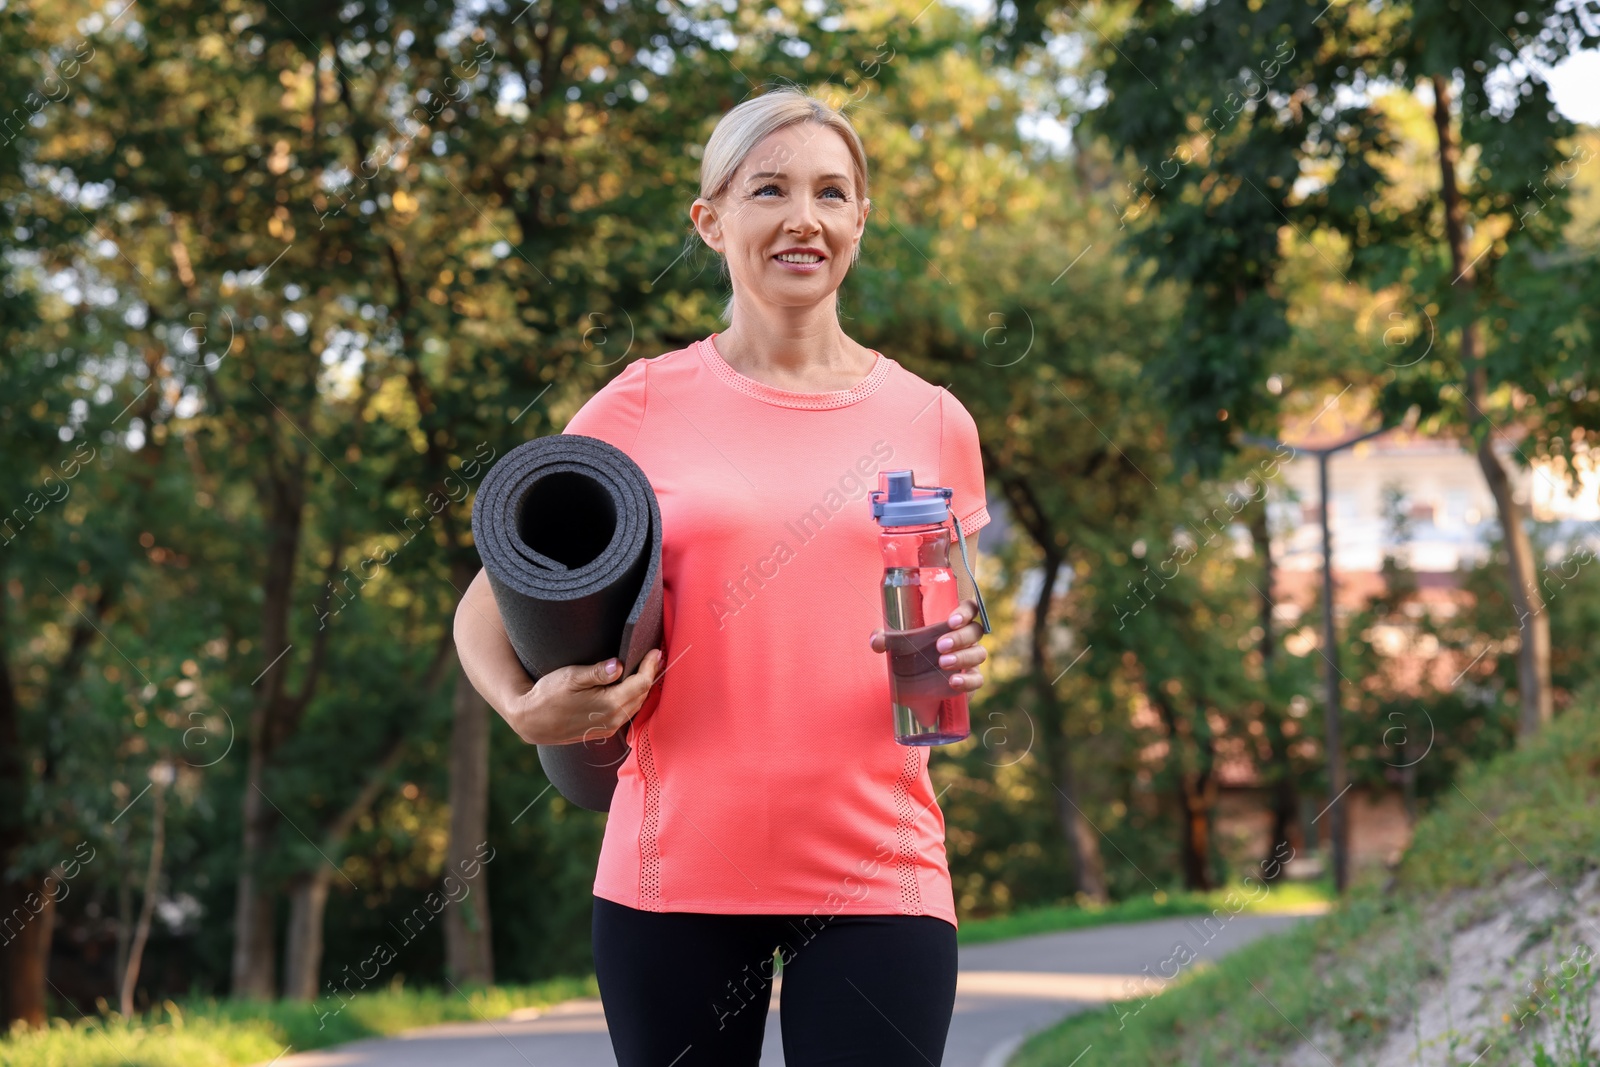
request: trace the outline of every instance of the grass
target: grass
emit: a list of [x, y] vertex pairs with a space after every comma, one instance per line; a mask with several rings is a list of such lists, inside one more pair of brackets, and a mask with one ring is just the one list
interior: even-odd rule
[[300, 1052], [437, 1023], [498, 1018], [520, 1008], [552, 1004], [575, 997], [598, 995], [592, 977], [555, 979], [531, 985], [465, 989], [461, 992], [396, 987], [352, 997], [342, 1008], [338, 999], [326, 998], [310, 1003], [204, 999], [178, 1004], [168, 1000], [161, 1010], [126, 1019], [114, 1012], [73, 1022], [57, 1018], [47, 1030], [17, 1031], [0, 1041], [0, 1067], [240, 1067], [267, 1063], [286, 1051]]
[[[1270, 894], [1253, 903], [1246, 902], [1242, 908], [1232, 907], [1242, 898], [1259, 894], [1259, 888], [1225, 888], [1210, 892], [1160, 892], [1101, 906], [1062, 905], [1024, 910], [1006, 916], [962, 921], [957, 937], [960, 944], [976, 944], [1017, 937], [1100, 926], [1110, 924], [1209, 914], [1217, 909], [1263, 914], [1294, 912], [1327, 906], [1333, 900], [1331, 883], [1318, 882], [1278, 883], [1272, 886]], [[1227, 899], [1237, 890], [1240, 898]]]
[[[57, 1018], [48, 1030], [16, 1033], [0, 1041], [0, 1067], [241, 1067], [268, 1062], [288, 1049], [300, 1052], [437, 1023], [501, 1017], [518, 1008], [555, 1003], [573, 997], [599, 995], [594, 977], [561, 979], [528, 986], [503, 986], [467, 990], [464, 997], [451, 992], [397, 987], [352, 997], [346, 1006], [326, 997], [311, 1004], [205, 998], [176, 1004], [127, 1020], [113, 1012], [71, 1023]], [[1159, 893], [1098, 907], [1060, 906], [1032, 909], [1006, 916], [962, 922], [960, 943], [967, 944], [1116, 923], [1205, 914], [1225, 905], [1230, 889], [1206, 893]], [[1269, 896], [1243, 909], [1260, 913], [1321, 905], [1330, 898], [1330, 887], [1321, 883], [1297, 883], [1277, 885]]]
[[[178, 1004], [170, 1001], [160, 1010], [127, 1020], [114, 1012], [73, 1022], [56, 1018], [48, 1030], [16, 1033], [0, 1041], [0, 1067], [245, 1067], [270, 1061], [288, 1048], [300, 1052], [442, 1022], [499, 1018], [518, 1008], [550, 1004], [575, 997], [599, 995], [593, 976], [580, 979], [558, 979], [530, 986], [503, 986], [466, 990], [465, 997], [449, 992], [399, 987], [353, 996], [346, 1006], [326, 997], [311, 1004], [206, 998]], [[1098, 907], [1060, 906], [1032, 909], [1007, 916], [962, 922], [959, 941], [967, 944], [1116, 923], [1205, 914], [1223, 906], [1230, 889], [1208, 893], [1161, 893]], [[1278, 885], [1269, 896], [1245, 909], [1260, 912], [1319, 905], [1329, 900], [1330, 888], [1319, 882]]]
[[[1459, 890], [1483, 890], [1510, 876], [1536, 868], [1559, 885], [1570, 885], [1600, 861], [1600, 701], [1592, 694], [1533, 738], [1488, 764], [1467, 770], [1418, 826], [1414, 842], [1388, 887], [1375, 878], [1357, 885], [1335, 911], [1289, 932], [1254, 942], [1209, 968], [1184, 971], [1161, 995], [1078, 1014], [1028, 1040], [1012, 1062], [1012, 1067], [1066, 1065], [1092, 1046], [1096, 1067], [1160, 1063], [1204, 1067], [1279, 1063], [1292, 1048], [1315, 1033], [1320, 1052], [1335, 1062], [1353, 1062], [1397, 1027], [1409, 1028], [1418, 988], [1450, 966], [1443, 950], [1451, 931], [1440, 929], [1441, 900]], [[1492, 1059], [1514, 1055], [1509, 1038]], [[1306, 1049], [1306, 1062], [1322, 1060]], [[1550, 1064], [1584, 1063], [1562, 1058]]]
[[[1274, 1063], [1311, 1023], [1333, 1014], [1336, 1025], [1353, 1046], [1391, 1023], [1388, 1005], [1392, 995], [1426, 976], [1427, 961], [1409, 934], [1420, 924], [1416, 908], [1387, 908], [1373, 895], [1281, 935], [1255, 941], [1211, 966], [1181, 971], [1168, 991], [1078, 1015], [1028, 1041], [1012, 1064], [1017, 1067], [1067, 1064], [1092, 1045], [1098, 1065], [1172, 1063], [1230, 1065]], [[1356, 964], [1357, 947], [1376, 936], [1384, 950]], [[1329, 1048], [1335, 1062], [1350, 1062]]]
[[[1306, 1035], [1317, 1033], [1321, 1051], [1344, 1063], [1406, 1021], [1419, 985], [1440, 975], [1436, 901], [1453, 890], [1484, 888], [1533, 865], [1557, 882], [1572, 884], [1600, 854], [1600, 700], [1592, 699], [1568, 712], [1531, 741], [1484, 767], [1468, 770], [1420, 825], [1391, 893], [1374, 883], [1359, 885], [1335, 911], [1282, 935], [1261, 939], [1209, 967], [1191, 966], [1179, 973], [1165, 993], [1080, 1014], [1028, 1041], [1013, 1067], [1060, 1067], [1093, 1047], [1096, 1067], [1166, 1063], [1211, 1067], [1275, 1063]], [[334, 1014], [338, 1002], [295, 1003], [197, 999], [128, 1020], [113, 1014], [0, 1038], [0, 1067], [238, 1067], [269, 1062], [285, 1050], [303, 1051], [437, 1023], [488, 1018], [598, 992], [592, 976], [521, 986], [467, 990], [465, 994], [400, 988], [360, 995]], [[1097, 908], [1055, 906], [961, 924], [960, 941], [965, 944], [1114, 923], [1207, 913], [1224, 904], [1229, 890], [1208, 894], [1158, 894]], [[1284, 882], [1250, 910], [1286, 910], [1327, 901], [1326, 885]]]

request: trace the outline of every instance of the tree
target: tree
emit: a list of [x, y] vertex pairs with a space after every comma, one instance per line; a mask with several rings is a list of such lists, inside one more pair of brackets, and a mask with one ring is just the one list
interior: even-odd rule
[[[1385, 409], [1393, 413], [1422, 400], [1444, 425], [1468, 429], [1500, 514], [1522, 639], [1519, 676], [1525, 733], [1550, 716], [1547, 615], [1541, 610], [1523, 508], [1511, 495], [1508, 475], [1493, 447], [1504, 421], [1529, 430], [1536, 455], [1567, 455], [1585, 398], [1578, 355], [1592, 330], [1593, 266], [1555, 254], [1566, 210], [1557, 194], [1568, 180], [1570, 124], [1555, 113], [1537, 69], [1594, 40], [1600, 29], [1569, 4], [1497, 5], [1467, 11], [1451, 0], [1429, 0], [1382, 8], [1285, 2], [1139, 8], [1118, 36], [1106, 70], [1109, 100], [1093, 126], [1146, 162], [1163, 159], [1130, 206], [1136, 243], [1164, 272], [1190, 284], [1190, 324], [1168, 369], [1177, 385], [1165, 391], [1202, 460], [1227, 448], [1222, 422], [1253, 428], [1272, 415], [1259, 386], [1282, 341], [1283, 302], [1272, 294], [1286, 227], [1306, 241], [1320, 228], [1343, 236], [1349, 252], [1347, 276], [1382, 287], [1403, 281], [1418, 307], [1443, 307], [1436, 323], [1425, 313], [1409, 316], [1444, 337], [1459, 331], [1460, 349], [1389, 371]], [[1441, 179], [1437, 195], [1415, 203], [1391, 196], [1391, 180], [1373, 165], [1399, 143], [1375, 95], [1418, 82], [1433, 99]], [[1526, 72], [1503, 98], [1489, 89], [1509, 63]], [[1462, 145], [1475, 149], [1474, 168], [1463, 175]], [[1149, 70], [1164, 71], [1171, 93], [1150, 83]], [[1229, 91], [1240, 78], [1260, 91]]]
[[[1177, 287], [1143, 276], [1117, 253], [1118, 220], [1087, 194], [1083, 178], [1106, 166], [1092, 145], [1068, 160], [1053, 160], [1045, 148], [983, 131], [1012, 129], [1032, 81], [1017, 90], [971, 74], [959, 49], [934, 67], [908, 67], [901, 91], [886, 99], [886, 119], [916, 126], [915, 141], [874, 136], [877, 113], [862, 116], [869, 142], [896, 145], [893, 174], [906, 174], [887, 195], [896, 229], [859, 270], [869, 312], [875, 296], [893, 317], [868, 327], [920, 375], [951, 386], [977, 420], [990, 482], [1027, 546], [1031, 609], [1015, 639], [1022, 679], [997, 686], [988, 702], [1023, 700], [1033, 726], [1028, 762], [1039, 770], [1039, 794], [1054, 808], [1081, 895], [1103, 900], [1113, 889], [1100, 844], [1123, 822], [1108, 810], [1117, 786], [1105, 766], [1134, 743], [1124, 693], [1144, 691], [1147, 673], [1161, 669], [1204, 692], [1171, 707], [1174, 727], [1186, 739], [1195, 723], [1204, 735], [1196, 748], [1172, 745], [1170, 796], [1181, 796], [1178, 841], [1191, 882], [1213, 879], [1207, 842], [1216, 777], [1203, 768], [1179, 770], [1181, 760], [1215, 761], [1206, 704], [1224, 708], [1231, 725], [1257, 713], [1259, 672], [1237, 648], [1237, 633], [1214, 622], [1223, 615], [1239, 625], [1246, 616], [1232, 604], [1246, 587], [1227, 566], [1164, 603], [1181, 638], [1153, 631], [1122, 632], [1112, 605], [1125, 591], [1101, 577], [1149, 578], [1128, 564], [1136, 542], [1160, 559], [1182, 527], [1199, 525], [1185, 501], [1192, 493], [1225, 498], [1233, 486], [1179, 475], [1165, 411], [1152, 402], [1145, 376], [1176, 316]], [[1211, 667], [1180, 671], [1163, 663], [1183, 641], [1216, 657]], [[1046, 83], [1061, 73], [1045, 63], [1030, 75]], [[1206, 541], [1215, 538], [1220, 521], [1207, 515]], [[1132, 776], [1139, 769], [1122, 763], [1115, 772]]]
[[[188, 445], [197, 489], [227, 518], [231, 536], [185, 547], [216, 573], [231, 643], [248, 643], [256, 655], [233, 666], [233, 682], [251, 707], [243, 732], [233, 990], [262, 998], [276, 992], [275, 897], [291, 898], [282, 988], [291, 996], [313, 996], [320, 972], [322, 918], [346, 842], [434, 719], [416, 712], [456, 670], [447, 619], [477, 566], [467, 527], [470, 485], [496, 457], [528, 436], [547, 431], [631, 351], [661, 350], [691, 314], [702, 285], [684, 273], [657, 284], [678, 258], [663, 220], [695, 164], [687, 152], [663, 152], [660, 131], [694, 130], [752, 88], [735, 64], [707, 53], [708, 24], [648, 5], [489, 11], [463, 30], [445, 5], [419, 0], [378, 9], [239, 4], [227, 12], [148, 2], [136, 14], [142, 32], [105, 43], [102, 77], [84, 80], [87, 108], [63, 115], [46, 166], [108, 190], [84, 220], [120, 251], [103, 273], [137, 315], [118, 329], [152, 351], [152, 374], [194, 408], [168, 428]], [[469, 687], [454, 686], [452, 856], [470, 855], [485, 838], [488, 713]], [[764, 74], [824, 74], [840, 59], [820, 46], [858, 50], [855, 30], [821, 31], [803, 21], [777, 28], [749, 17], [751, 55]], [[446, 921], [453, 973], [479, 982], [492, 977], [485, 890]], [[345, 680], [371, 661], [391, 664], [390, 696], [356, 735], [340, 720], [359, 704]], [[360, 752], [364, 773], [342, 776], [327, 766], [333, 738], [343, 761]], [[636, 334], [609, 350], [595, 338], [599, 326], [621, 335], [625, 321]], [[192, 319], [208, 326], [210, 345], [193, 346]], [[793, 44], [807, 34], [818, 47], [801, 60]], [[190, 78], [199, 56], [207, 77]], [[708, 80], [701, 59], [722, 71]]]

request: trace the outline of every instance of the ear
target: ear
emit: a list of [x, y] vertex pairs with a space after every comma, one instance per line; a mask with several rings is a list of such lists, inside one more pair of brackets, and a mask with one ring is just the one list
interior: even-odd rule
[[858, 242], [864, 233], [867, 216], [871, 208], [871, 202], [869, 198], [862, 201], [862, 210], [860, 218], [855, 230], [855, 237]]
[[722, 230], [717, 209], [708, 201], [703, 198], [696, 198], [690, 209], [691, 218], [701, 238], [707, 245], [720, 254], [724, 254], [722, 246]]

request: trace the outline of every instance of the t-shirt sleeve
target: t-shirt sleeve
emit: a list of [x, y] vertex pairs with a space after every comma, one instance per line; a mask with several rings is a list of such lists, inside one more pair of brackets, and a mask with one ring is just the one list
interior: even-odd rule
[[986, 505], [985, 481], [976, 423], [963, 405], [947, 390], [941, 390], [940, 402], [941, 422], [940, 461], [941, 483], [953, 489], [951, 504], [952, 514], [959, 520], [961, 532], [973, 534], [991, 520]]
[[571, 418], [562, 432], [598, 438], [628, 453], [637, 438], [644, 417], [648, 396], [647, 379], [648, 369], [646, 360], [639, 358], [590, 397]]

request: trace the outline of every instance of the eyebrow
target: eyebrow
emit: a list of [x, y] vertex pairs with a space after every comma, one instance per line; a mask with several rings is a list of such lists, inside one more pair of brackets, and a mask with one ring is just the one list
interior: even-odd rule
[[[781, 178], [787, 178], [787, 173], [780, 171], [760, 171], [749, 175], [747, 180], [753, 180], [772, 177]], [[823, 180], [837, 180], [850, 181], [850, 176], [839, 173], [830, 173], [819, 176]]]

